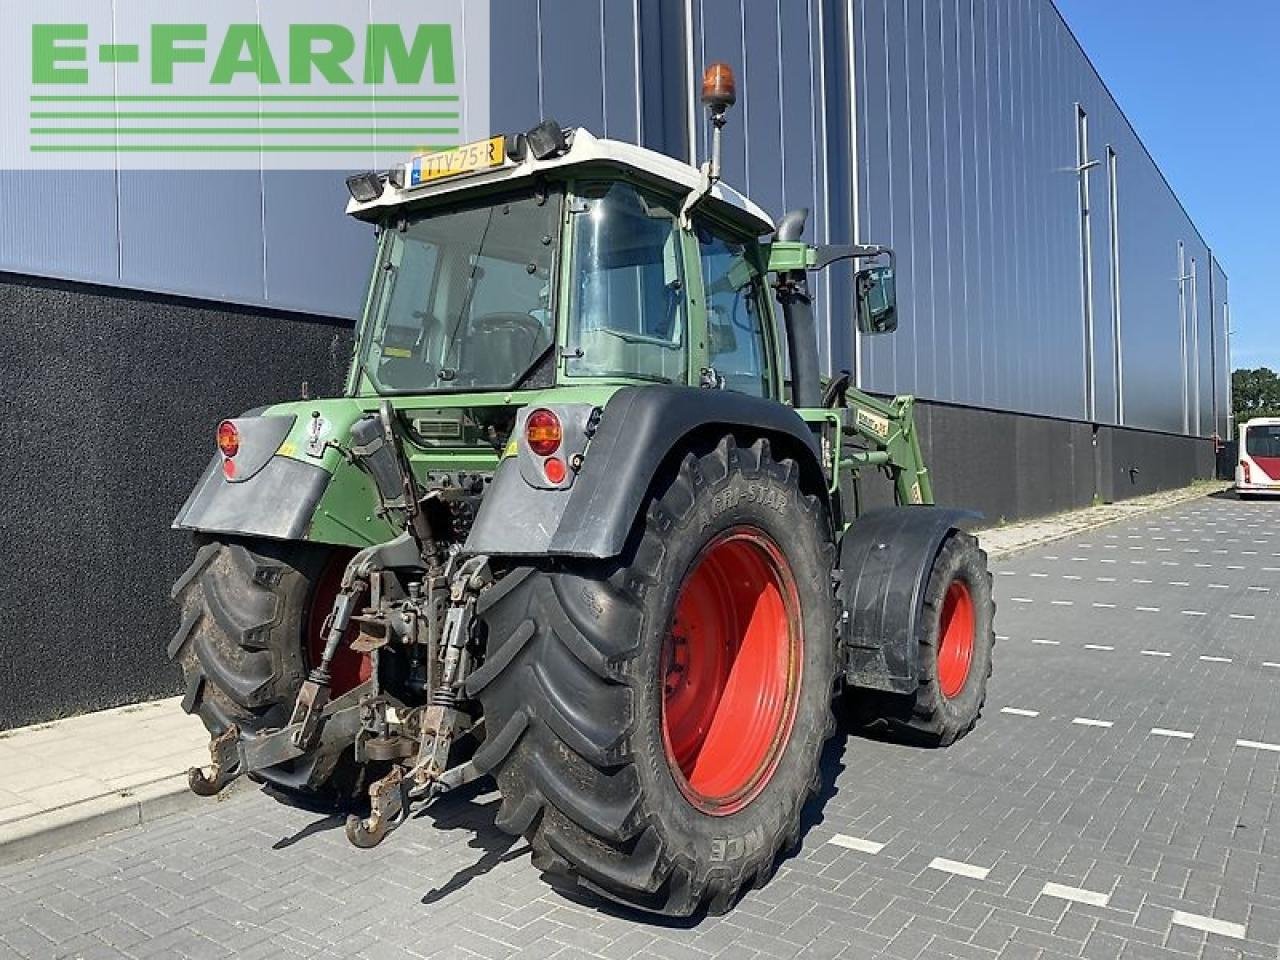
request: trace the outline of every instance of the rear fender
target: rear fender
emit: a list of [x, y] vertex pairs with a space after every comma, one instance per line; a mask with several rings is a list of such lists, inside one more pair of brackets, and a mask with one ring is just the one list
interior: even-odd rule
[[826, 498], [817, 439], [809, 425], [790, 408], [781, 403], [727, 391], [656, 385], [618, 389], [605, 404], [573, 484], [561, 489], [537, 489], [521, 475], [523, 431], [517, 431], [517, 455], [504, 459], [483, 502], [465, 548], [468, 553], [502, 556], [611, 558], [621, 553], [654, 479], [670, 456], [677, 455], [695, 440], [732, 434], [770, 438], [777, 454], [797, 460], [805, 489]]
[[928, 577], [941, 546], [951, 532], [982, 517], [974, 512], [926, 506], [911, 506], [872, 511], [859, 518], [846, 532], [840, 541], [838, 599], [841, 605], [840, 637], [845, 656], [847, 682], [851, 687], [907, 694], [918, 688], [920, 671], [918, 635]]

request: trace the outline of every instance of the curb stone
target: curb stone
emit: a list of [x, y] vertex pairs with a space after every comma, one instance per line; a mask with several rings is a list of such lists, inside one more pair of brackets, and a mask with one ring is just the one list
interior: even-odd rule
[[243, 780], [234, 781], [216, 800], [200, 797], [189, 790], [186, 771], [128, 789], [75, 802], [0, 825], [0, 866], [6, 866], [85, 841], [141, 825], [209, 803], [226, 801], [244, 792]]

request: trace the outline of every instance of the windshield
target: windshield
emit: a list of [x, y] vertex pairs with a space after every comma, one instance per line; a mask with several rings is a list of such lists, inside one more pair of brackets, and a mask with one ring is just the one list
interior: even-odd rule
[[1246, 451], [1249, 456], [1255, 458], [1280, 458], [1280, 425], [1258, 425], [1246, 427], [1245, 440]]
[[554, 343], [552, 276], [560, 196], [523, 194], [483, 200], [474, 206], [425, 212], [387, 229], [382, 240], [359, 359], [361, 369], [379, 393], [416, 393], [516, 387], [541, 365]]

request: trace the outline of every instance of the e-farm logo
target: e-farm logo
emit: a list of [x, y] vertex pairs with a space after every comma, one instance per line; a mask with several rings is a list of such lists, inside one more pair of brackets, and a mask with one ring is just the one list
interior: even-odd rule
[[[377, 1], [359, 5], [309, 2], [228, 0], [216, 5], [179, 0], [159, 4], [145, 0], [115, 0], [107, 16], [89, 17], [83, 0], [55, 0], [48, 4], [23, 4], [23, 28], [26, 100], [20, 113], [12, 95], [0, 98], [7, 128], [22, 123], [22, 137], [5, 136], [0, 149], [0, 166], [75, 168], [349, 168], [394, 162], [415, 154], [452, 147], [470, 137], [487, 135], [487, 3], [468, 0]], [[0, 50], [16, 45], [11, 32]]]

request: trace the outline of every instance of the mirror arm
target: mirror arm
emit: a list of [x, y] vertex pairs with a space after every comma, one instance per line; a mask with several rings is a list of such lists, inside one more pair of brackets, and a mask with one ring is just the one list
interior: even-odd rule
[[808, 269], [821, 270], [836, 262], [852, 259], [860, 259], [889, 256], [890, 266], [896, 268], [896, 257], [892, 248], [880, 245], [854, 245], [821, 245], [813, 248], [813, 259]]

